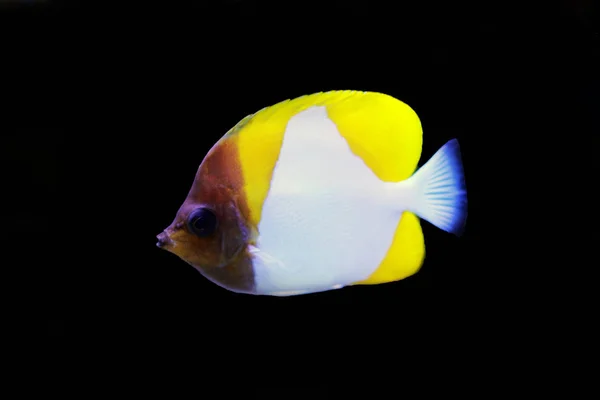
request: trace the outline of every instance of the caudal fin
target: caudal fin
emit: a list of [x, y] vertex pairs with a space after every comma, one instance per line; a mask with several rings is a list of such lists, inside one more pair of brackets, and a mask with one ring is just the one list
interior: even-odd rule
[[439, 149], [426, 164], [421, 167], [410, 179], [410, 186], [413, 191], [415, 201], [412, 205], [413, 211], [421, 218], [426, 220], [441, 229], [459, 236], [462, 234], [466, 222], [467, 212], [467, 196], [459, 143], [456, 139], [452, 139]]

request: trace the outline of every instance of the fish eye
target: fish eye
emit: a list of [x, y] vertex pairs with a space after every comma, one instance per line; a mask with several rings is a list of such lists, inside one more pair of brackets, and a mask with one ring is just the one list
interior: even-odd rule
[[207, 208], [202, 207], [194, 210], [188, 217], [187, 224], [189, 231], [199, 237], [206, 237], [211, 235], [215, 232], [217, 225], [217, 220], [216, 216], [213, 211], [212, 211]]

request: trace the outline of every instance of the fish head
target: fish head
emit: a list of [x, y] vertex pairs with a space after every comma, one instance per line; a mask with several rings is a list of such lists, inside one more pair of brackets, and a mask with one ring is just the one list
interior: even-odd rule
[[248, 213], [244, 199], [241, 172], [236, 163], [236, 153], [235, 140], [230, 136], [224, 136], [208, 153], [199, 168], [190, 191], [171, 224], [157, 236], [157, 246], [176, 255], [198, 270], [201, 274], [218, 285], [235, 292], [252, 293], [254, 285], [251, 262], [247, 254], [247, 248], [252, 239], [254, 228], [248, 223]]

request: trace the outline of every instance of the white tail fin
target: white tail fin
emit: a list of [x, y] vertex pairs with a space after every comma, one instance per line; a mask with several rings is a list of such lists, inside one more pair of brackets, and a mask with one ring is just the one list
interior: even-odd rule
[[457, 140], [453, 139], [448, 142], [437, 151], [428, 162], [419, 169], [407, 182], [412, 193], [411, 210], [421, 218], [426, 220], [442, 230], [458, 235], [462, 234], [466, 222], [467, 212], [467, 196], [459, 144]]

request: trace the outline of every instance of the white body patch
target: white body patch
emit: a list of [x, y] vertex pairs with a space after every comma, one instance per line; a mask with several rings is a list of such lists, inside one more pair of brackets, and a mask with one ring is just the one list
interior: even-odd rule
[[361, 158], [354, 154], [334, 123], [328, 116], [325, 107], [312, 107], [291, 118], [288, 123], [278, 161], [273, 173], [270, 190], [263, 206], [256, 251], [254, 262], [256, 293], [282, 296], [336, 289], [367, 278], [376, 270], [386, 255], [401, 217], [402, 205], [393, 201], [390, 185], [383, 182], [371, 171]]

